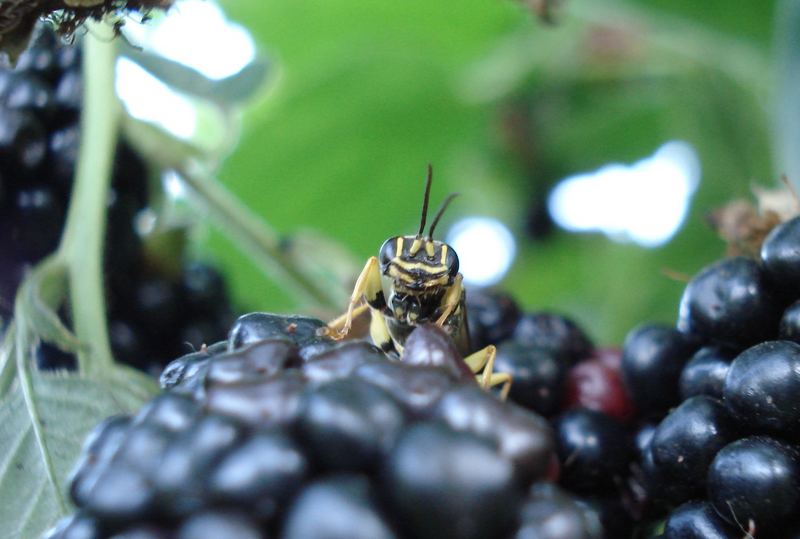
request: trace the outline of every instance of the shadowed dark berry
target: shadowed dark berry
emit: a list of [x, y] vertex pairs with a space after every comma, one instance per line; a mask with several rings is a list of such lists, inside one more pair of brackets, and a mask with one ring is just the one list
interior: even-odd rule
[[389, 395], [378, 388], [356, 379], [334, 381], [310, 392], [303, 399], [299, 428], [303, 438], [319, 463], [328, 469], [351, 471], [370, 470], [393, 445], [404, 424], [404, 413]]
[[177, 534], [177, 539], [208, 539], [212, 538], [239, 539], [266, 539], [257, 523], [244, 513], [232, 510], [207, 510], [196, 514], [189, 518], [180, 528]]
[[779, 335], [780, 339], [793, 341], [794, 342], [800, 343], [800, 301], [796, 301], [785, 310], [780, 321], [779, 328]]
[[110, 539], [170, 539], [174, 536], [169, 529], [151, 524], [131, 526], [120, 532], [114, 534]]
[[18, 176], [22, 171], [32, 171], [42, 163], [46, 154], [47, 144], [46, 135], [41, 125], [34, 115], [28, 112], [4, 109], [0, 110], [0, 160], [2, 171], [10, 177]]
[[774, 292], [758, 262], [744, 257], [735, 257], [719, 261], [705, 268], [691, 280], [685, 289], [680, 304], [678, 326], [681, 331], [697, 335], [704, 339], [734, 346], [746, 346], [774, 337], [777, 333], [778, 322], [782, 309], [782, 304]]
[[762, 244], [760, 256], [764, 269], [770, 280], [783, 290], [790, 292], [796, 298], [800, 290], [800, 217], [796, 217], [780, 224], [771, 230]]
[[56, 47], [52, 44], [44, 44], [40, 45], [31, 46], [20, 55], [15, 66], [15, 71], [32, 73], [50, 82], [57, 76], [59, 71], [56, 56]]
[[44, 370], [74, 370], [77, 366], [76, 358], [73, 354], [65, 352], [54, 346], [42, 341], [36, 348], [34, 355], [37, 368]]
[[697, 352], [684, 367], [679, 380], [680, 395], [682, 399], [687, 399], [693, 396], [705, 395], [719, 399], [722, 398], [725, 379], [729, 368], [735, 354], [725, 349], [713, 346], [715, 347], [704, 347]]
[[200, 350], [204, 345], [218, 341], [226, 337], [228, 328], [228, 324], [211, 317], [205, 318], [192, 318], [183, 320], [179, 332], [179, 337], [178, 342], [192, 350]]
[[110, 342], [114, 356], [117, 361], [123, 362], [134, 366], [143, 367], [151, 361], [150, 353], [146, 350], [144, 340], [138, 327], [129, 321], [117, 319], [113, 319], [109, 321], [109, 336]]
[[81, 110], [83, 93], [83, 80], [80, 70], [69, 70], [61, 77], [55, 89], [54, 99], [57, 105], [62, 109], [62, 113], [66, 115], [72, 111], [77, 112]]
[[675, 509], [669, 516], [666, 522], [663, 535], [664, 539], [741, 539], [743, 532], [727, 523], [719, 516], [707, 501], [692, 501], [684, 504]]
[[54, 106], [54, 97], [51, 88], [46, 82], [31, 74], [26, 74], [22, 76], [13, 77], [11, 82], [5, 90], [1, 98], [3, 104], [7, 109], [14, 110], [28, 110], [41, 115], [49, 114]]
[[422, 538], [461, 538], [502, 537], [514, 524], [514, 519], [521, 497], [514, 479], [513, 467], [510, 462], [500, 457], [489, 443], [468, 433], [454, 431], [441, 424], [416, 424], [405, 431], [387, 460], [384, 471], [384, 493], [400, 524], [410, 536]]
[[627, 335], [624, 345], [622, 359], [622, 376], [629, 394], [633, 399], [637, 411], [644, 416], [652, 415], [659, 416], [679, 401], [678, 388], [679, 378], [684, 365], [693, 353], [696, 347], [693, 341], [680, 332], [671, 327], [655, 324], [647, 324], [634, 329]]
[[800, 353], [800, 344], [788, 341], [770, 341], [755, 346], [743, 352], [733, 361], [728, 372], [724, 387], [724, 396], [726, 407], [749, 429], [755, 430], [762, 429], [786, 433], [796, 432], [800, 424]]
[[424, 416], [428, 414], [432, 405], [438, 401], [456, 382], [442, 369], [434, 367], [409, 366], [401, 363], [385, 361], [374, 362], [359, 366], [354, 373], [356, 377], [380, 388], [387, 392], [409, 412], [416, 416]]
[[38, 258], [54, 250], [58, 243], [60, 237], [64, 208], [53, 190], [48, 186], [28, 186], [18, 191], [15, 198], [15, 207], [10, 213], [11, 221], [4, 225], [16, 250], [27, 257]]
[[155, 492], [152, 486], [143, 473], [131, 466], [116, 462], [112, 465], [105, 467], [92, 484], [87, 486], [82, 508], [90, 514], [96, 517], [115, 524], [129, 522], [145, 518], [153, 509], [155, 501]]
[[44, 539], [101, 539], [103, 536], [101, 528], [97, 520], [89, 516], [83, 512], [78, 512], [59, 521], [55, 527], [46, 534]]
[[445, 370], [455, 379], [465, 381], [474, 381], [474, 376], [453, 343], [451, 338], [440, 328], [433, 324], [428, 324], [418, 327], [411, 332], [406, 341], [401, 359], [403, 363], [411, 365], [440, 367]]
[[456, 431], [465, 431], [492, 442], [496, 445], [501, 456], [508, 459], [514, 464], [521, 484], [528, 484], [535, 480], [542, 478], [550, 471], [555, 444], [552, 428], [543, 418], [510, 402], [502, 402], [476, 386], [459, 386], [452, 389], [439, 401], [433, 414], [437, 418], [441, 419]]
[[59, 67], [63, 70], [68, 70], [72, 68], [80, 67], [82, 58], [81, 55], [81, 48], [73, 46], [59, 47], [56, 52], [56, 61]]
[[800, 506], [800, 455], [792, 446], [764, 436], [756, 436], [738, 440], [721, 449], [708, 470], [709, 497], [717, 513], [730, 523], [750, 528], [751, 520], [759, 534], [771, 529], [779, 529], [791, 519], [795, 517]]
[[217, 465], [209, 477], [207, 487], [212, 497], [216, 497], [220, 502], [233, 503], [239, 508], [250, 507], [249, 513], [258, 515], [260, 519], [267, 519], [273, 516], [281, 509], [281, 505], [290, 499], [299, 489], [306, 477], [308, 470], [307, 460], [295, 443], [282, 432], [276, 430], [256, 433], [226, 455]]
[[598, 519], [602, 529], [602, 535], [603, 539], [626, 538], [632, 537], [634, 526], [634, 521], [630, 514], [626, 509], [620, 498], [618, 497], [604, 497], [580, 498], [576, 500], [577, 504], [592, 513], [583, 518], [593, 524], [594, 519]]
[[290, 506], [281, 535], [282, 539], [392, 539], [396, 537], [385, 518], [380, 512], [368, 482], [363, 476], [354, 476], [341, 475], [327, 478], [308, 485]]
[[652, 449], [652, 444], [646, 446], [640, 456], [639, 465], [641, 472], [641, 486], [646, 493], [645, 504], [656, 508], [671, 507], [689, 500], [694, 496], [694, 487], [684, 482], [674, 482], [655, 462]]
[[146, 330], [151, 339], [156, 339], [166, 336], [175, 332], [179, 316], [179, 291], [177, 286], [172, 282], [162, 278], [150, 278], [140, 282], [135, 292], [135, 311], [137, 319], [142, 328]]
[[631, 418], [634, 412], [633, 404], [624, 385], [619, 368], [614, 369], [597, 357], [580, 362], [572, 367], [567, 374], [563, 402], [563, 408], [568, 409], [580, 407], [601, 412], [623, 422]]
[[344, 342], [333, 346], [330, 350], [317, 354], [302, 365], [303, 374], [313, 383], [323, 383], [349, 377], [355, 369], [363, 365], [378, 362], [386, 362], [386, 356], [376, 347], [366, 342]]
[[214, 312], [220, 304], [224, 303], [227, 297], [224, 279], [218, 271], [208, 264], [197, 262], [190, 262], [184, 269], [182, 275], [182, 284], [187, 304], [189, 308], [196, 312], [201, 311]]
[[131, 421], [129, 417], [110, 417], [95, 427], [84, 442], [80, 457], [72, 471], [71, 476], [70, 495], [73, 501], [79, 508], [87, 502], [92, 488], [97, 479], [108, 466], [126, 437]]
[[323, 321], [305, 316], [283, 315], [259, 312], [254, 312], [239, 317], [231, 328], [228, 338], [229, 350], [233, 350], [250, 343], [268, 338], [288, 338], [301, 348], [325, 340], [317, 335], [317, 331], [326, 325]]
[[284, 339], [271, 339], [256, 342], [246, 347], [240, 348], [233, 352], [216, 356], [209, 364], [207, 375], [208, 382], [212, 384], [228, 384], [249, 381], [258, 381], [263, 378], [276, 374], [292, 364], [297, 365], [299, 362], [294, 345], [289, 341]]
[[708, 396], [696, 396], [685, 401], [668, 415], [659, 425], [654, 434], [651, 445], [655, 462], [672, 483], [684, 483], [688, 489], [696, 491], [698, 495], [702, 494], [705, 481], [706, 470], [718, 451], [736, 438], [736, 430], [731, 417], [722, 403]]
[[141, 423], [130, 428], [119, 449], [114, 456], [113, 467], [121, 463], [137, 470], [147, 476], [153, 473], [166, 449], [174, 437], [173, 433], [160, 426], [148, 423]]
[[634, 445], [639, 459], [649, 448], [658, 425], [658, 423], [646, 423], [641, 426], [634, 436]]
[[538, 348], [513, 339], [498, 345], [494, 368], [495, 372], [509, 373], [513, 380], [509, 394], [510, 399], [520, 405], [546, 416], [559, 412], [567, 369], [567, 364], [558, 358], [555, 352], [547, 349]]
[[134, 417], [134, 422], [138, 424], [147, 423], [160, 426], [170, 431], [177, 432], [183, 431], [190, 427], [198, 417], [199, 413], [197, 406], [193, 401], [184, 397], [169, 393], [165, 393], [156, 397], [144, 405]]
[[298, 374], [291, 375], [287, 373], [279, 377], [258, 382], [212, 386], [206, 389], [206, 405], [210, 411], [230, 416], [252, 425], [265, 426], [293, 424], [299, 416], [301, 396], [306, 386], [304, 378]]
[[468, 324], [471, 344], [475, 352], [490, 344], [497, 344], [509, 338], [513, 333], [520, 316], [519, 308], [511, 296], [503, 292], [481, 289], [469, 289], [466, 296]]
[[626, 475], [628, 462], [633, 453], [632, 442], [626, 430], [619, 422], [604, 414], [590, 410], [576, 409], [565, 413], [555, 422], [555, 427], [561, 471], [560, 481], [568, 488], [577, 492], [588, 493], [598, 493], [613, 487]]
[[65, 128], [50, 134], [48, 142], [49, 161], [48, 164], [50, 172], [53, 176], [55, 184], [59, 185], [60, 189], [66, 193], [71, 186], [74, 175], [80, 139], [80, 126], [76, 123]]
[[571, 364], [591, 356], [593, 345], [590, 339], [574, 321], [562, 315], [543, 312], [522, 315], [514, 331], [513, 337], [520, 342], [553, 351], [561, 358]]
[[533, 486], [520, 511], [520, 525], [514, 536], [515, 539], [603, 539], [604, 535], [598, 515], [581, 506], [565, 492], [554, 485], [544, 483], [540, 483]]
[[234, 422], [227, 418], [212, 415], [202, 417], [190, 429], [183, 433], [170, 445], [152, 476], [152, 480], [158, 493], [158, 506], [161, 511], [180, 515], [192, 512], [203, 506], [204, 482], [210, 466], [217, 461], [241, 439], [242, 429]]

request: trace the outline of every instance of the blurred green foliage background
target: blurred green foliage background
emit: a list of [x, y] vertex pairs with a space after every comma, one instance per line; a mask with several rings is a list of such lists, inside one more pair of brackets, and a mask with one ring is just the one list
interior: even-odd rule
[[[343, 255], [316, 247], [300, 248], [301, 254], [321, 256], [306, 262], [312, 265], [340, 264], [352, 278], [387, 237], [416, 231], [426, 163], [434, 164], [433, 203], [454, 190], [463, 194], [449, 210], [446, 221], [473, 214], [498, 217], [516, 233], [519, 253], [501, 288], [511, 292], [526, 309], [556, 309], [574, 316], [602, 344], [620, 343], [629, 329], [644, 321], [674, 322], [683, 283], [664, 275], [664, 270], [692, 274], [724, 253], [724, 245], [705, 222], [708, 211], [732, 199], [749, 196], [752, 181], [774, 187], [778, 177], [771, 152], [773, 96], [773, 1], [733, 2], [722, 0], [566, 0], [554, 26], [542, 24], [523, 4], [510, 0], [367, 2], [353, 0], [223, 0], [228, 16], [244, 24], [274, 63], [269, 88], [244, 111], [241, 141], [220, 170], [220, 178], [287, 240], [312, 229], [343, 246]], [[600, 234], [578, 235], [558, 230], [536, 242], [525, 233], [529, 212], [553, 182], [569, 174], [592, 170], [609, 162], [632, 162], [649, 155], [671, 138], [691, 142], [700, 156], [703, 173], [684, 226], [667, 245], [654, 249], [612, 242]], [[222, 236], [210, 231], [201, 238], [202, 250], [225, 268], [235, 297], [242, 309], [318, 312], [312, 305], [298, 304], [280, 285], [270, 281]]]

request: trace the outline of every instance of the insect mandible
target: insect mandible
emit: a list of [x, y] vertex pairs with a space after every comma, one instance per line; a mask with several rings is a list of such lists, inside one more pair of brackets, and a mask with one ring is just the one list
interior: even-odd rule
[[504, 399], [510, 389], [511, 379], [510, 374], [493, 372], [496, 351], [493, 344], [471, 354], [466, 311], [465, 292], [457, 254], [448, 243], [433, 239], [434, 230], [448, 205], [457, 194], [451, 194], [445, 199], [436, 213], [428, 233], [424, 235], [432, 177], [432, 167], [428, 164], [428, 170], [418, 234], [391, 237], [384, 242], [377, 257], [370, 257], [359, 275], [345, 313], [328, 324], [323, 333], [337, 340], [345, 338], [352, 328], [353, 319], [368, 309], [370, 313], [370, 335], [373, 343], [385, 352], [401, 354], [407, 337], [419, 324], [434, 323], [450, 336], [472, 372], [476, 374], [480, 385], [485, 388], [501, 386], [501, 395]]

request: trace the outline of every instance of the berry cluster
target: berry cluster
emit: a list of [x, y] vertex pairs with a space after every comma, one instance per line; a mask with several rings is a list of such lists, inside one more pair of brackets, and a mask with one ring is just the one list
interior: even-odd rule
[[[31, 46], [20, 57], [14, 69], [0, 69], [0, 254], [0, 324], [11, 315], [16, 290], [26, 270], [58, 246], [71, 191], [80, 135], [79, 127], [82, 93], [81, 55], [79, 46], [64, 46], [47, 26], [40, 25]], [[188, 343], [196, 347], [223, 337], [231, 321], [230, 310], [222, 278], [212, 267], [190, 262], [177, 274], [168, 274], [148, 262], [142, 238], [137, 231], [136, 219], [149, 203], [147, 166], [125, 142], [119, 142], [108, 204], [108, 227], [105, 252], [111, 340], [114, 355], [119, 360], [158, 374], [166, 362], [185, 351]], [[44, 344], [36, 353], [41, 368], [69, 368], [74, 365], [74, 358]]]
[[165, 391], [132, 417], [113, 417], [97, 427], [87, 441], [69, 490], [79, 511], [61, 522], [48, 536], [52, 539], [79, 537], [208, 537], [253, 538], [275, 536], [290, 538], [321, 537], [361, 538], [428, 537], [479, 538], [483, 537], [602, 538], [601, 508], [578, 500], [549, 482], [557, 472], [554, 431], [543, 417], [510, 402], [503, 402], [479, 388], [448, 338], [435, 326], [420, 326], [409, 336], [402, 358], [394, 361], [369, 343], [358, 341], [335, 343], [317, 336], [319, 320], [254, 313], [238, 319], [227, 340], [176, 360], [161, 375]]
[[800, 453], [798, 431], [800, 424], [800, 316], [800, 216], [775, 227], [765, 239], [758, 259], [739, 257], [724, 259], [706, 267], [688, 283], [681, 301], [677, 329], [656, 325], [640, 326], [627, 336], [623, 356], [623, 374], [640, 413], [653, 422], [642, 431], [638, 463], [643, 485], [655, 509], [671, 509], [664, 531], [664, 538], [736, 538], [744, 536], [796, 538], [800, 500]]

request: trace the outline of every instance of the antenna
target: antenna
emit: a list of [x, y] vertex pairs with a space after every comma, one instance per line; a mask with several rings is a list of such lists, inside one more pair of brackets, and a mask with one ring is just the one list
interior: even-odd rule
[[435, 228], [443, 214], [449, 204], [455, 197], [459, 196], [459, 193], [452, 193], [448, 195], [441, 205], [437, 212], [428, 234], [428, 239], [432, 239], [433, 233]]
[[417, 237], [421, 236], [424, 230], [426, 222], [429, 199], [430, 189], [432, 181], [432, 165], [429, 163], [427, 167], [427, 177], [425, 190], [424, 195], [421, 218], [420, 227], [418, 232]]

